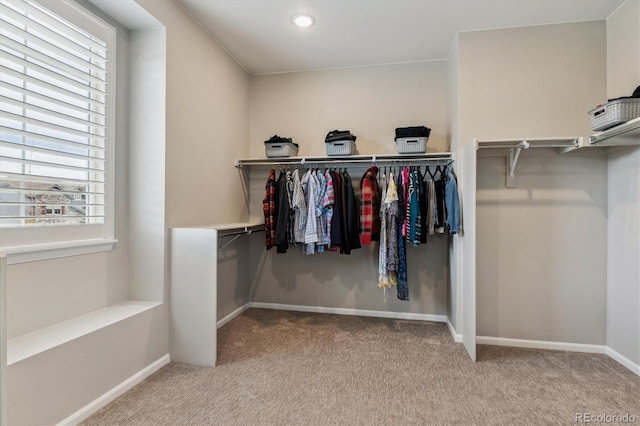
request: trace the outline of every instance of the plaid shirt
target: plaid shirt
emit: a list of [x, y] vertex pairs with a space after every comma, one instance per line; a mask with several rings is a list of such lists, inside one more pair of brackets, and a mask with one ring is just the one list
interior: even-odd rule
[[293, 190], [291, 208], [294, 209], [294, 241], [300, 243], [304, 243], [304, 232], [306, 227], [307, 213], [307, 206], [305, 200], [304, 193], [301, 180], [299, 175], [299, 171], [297, 169], [292, 172], [293, 184]]
[[325, 245], [329, 244], [330, 240], [327, 231], [327, 218], [323, 203], [327, 190], [327, 182], [323, 174], [319, 170], [315, 173], [318, 183], [318, 187], [316, 208], [317, 220], [317, 228], [318, 240], [316, 243], [316, 251], [321, 254], [324, 250]]
[[306, 186], [305, 196], [305, 200], [308, 207], [307, 210], [307, 217], [304, 235], [304, 241], [306, 244], [306, 254], [312, 254], [315, 250], [315, 244], [318, 240], [315, 202], [317, 195], [317, 179], [312, 174], [310, 169], [303, 177], [302, 182], [304, 191]]
[[275, 244], [276, 217], [275, 216], [276, 202], [275, 204], [276, 191], [275, 170], [271, 169], [265, 186], [266, 192], [263, 201], [263, 211], [265, 219], [266, 249], [268, 250], [272, 248]]
[[379, 216], [380, 206], [380, 197], [379, 188], [377, 182], [377, 176], [378, 168], [375, 166], [371, 166], [366, 171], [360, 182], [361, 195], [360, 212], [361, 243], [364, 245], [370, 244], [372, 240], [378, 240], [380, 231], [380, 220]]
[[324, 197], [322, 203], [324, 214], [326, 218], [326, 240], [323, 241], [324, 244], [329, 245], [331, 244], [330, 236], [331, 234], [331, 225], [334, 211], [333, 210], [335, 203], [335, 195], [333, 185], [333, 181], [328, 170], [325, 174], [325, 180], [327, 185]]

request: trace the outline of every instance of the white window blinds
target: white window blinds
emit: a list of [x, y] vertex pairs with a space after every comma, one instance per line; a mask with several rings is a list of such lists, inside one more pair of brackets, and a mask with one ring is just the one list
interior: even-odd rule
[[109, 112], [108, 105], [108, 42], [85, 30], [32, 1], [0, 0], [0, 228], [20, 227], [104, 224], [108, 214], [108, 197], [107, 162]]

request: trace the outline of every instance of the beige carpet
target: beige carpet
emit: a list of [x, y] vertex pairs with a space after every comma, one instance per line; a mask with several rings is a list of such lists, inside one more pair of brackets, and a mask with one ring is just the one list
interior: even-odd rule
[[85, 425], [352, 425], [501, 424], [508, 425], [575, 424], [576, 412], [594, 415], [634, 415], [640, 425], [640, 378], [605, 355], [482, 346], [478, 348], [478, 363], [472, 363], [461, 344], [454, 343], [445, 324], [372, 318], [250, 309], [219, 330], [219, 367], [208, 368], [172, 363], [88, 419]]

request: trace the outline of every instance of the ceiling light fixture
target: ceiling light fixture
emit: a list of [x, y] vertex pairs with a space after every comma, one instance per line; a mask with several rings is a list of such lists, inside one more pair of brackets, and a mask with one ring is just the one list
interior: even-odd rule
[[307, 14], [296, 14], [291, 18], [291, 22], [298, 27], [302, 28], [306, 28], [311, 26], [314, 24], [315, 20], [313, 17]]

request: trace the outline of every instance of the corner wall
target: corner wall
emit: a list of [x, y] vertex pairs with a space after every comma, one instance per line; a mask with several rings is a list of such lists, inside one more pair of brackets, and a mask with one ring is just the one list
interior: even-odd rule
[[[518, 188], [505, 188], [506, 152], [479, 151], [477, 179], [477, 255], [476, 259], [477, 311], [477, 334], [481, 336], [604, 345], [605, 341], [606, 307], [606, 162], [604, 158], [578, 155], [560, 155], [539, 148], [522, 152], [517, 168]], [[587, 114], [606, 94], [606, 31], [604, 21], [459, 33], [458, 136], [459, 149], [470, 149], [474, 137], [481, 139], [585, 136], [591, 133]]]
[[[640, 178], [640, 146], [615, 150], [608, 156], [608, 245], [607, 260], [608, 264], [607, 279], [607, 347], [640, 367], [640, 261]], [[614, 98], [622, 96], [629, 96], [640, 83], [640, 1], [629, 0], [607, 19], [607, 98]]]
[[[241, 186], [241, 177], [234, 165], [235, 159], [249, 155], [249, 74], [175, 2], [170, 0], [137, 0], [147, 11], [167, 27], [167, 103], [165, 200], [166, 206], [166, 228], [200, 226], [245, 221], [248, 217], [248, 208]], [[244, 258], [236, 255], [247, 242], [241, 238], [221, 254], [219, 289], [217, 310], [219, 319], [249, 302], [248, 281]], [[172, 291], [169, 283], [165, 291]]]
[[[450, 134], [450, 141], [451, 146], [450, 151], [456, 155], [454, 169], [460, 174], [464, 169], [464, 159], [459, 155], [458, 144], [458, 111], [459, 107], [458, 102], [459, 95], [458, 90], [459, 44], [457, 35], [447, 62], [447, 84], [448, 126]], [[462, 272], [463, 263], [461, 259], [464, 241], [463, 234], [457, 236], [452, 238], [449, 249], [450, 267], [449, 294], [447, 304], [448, 319], [457, 334], [462, 334], [462, 313], [463, 309], [461, 299], [462, 290], [459, 286], [462, 282]], [[464, 232], [464, 223], [462, 223], [463, 229]], [[464, 211], [464, 203], [462, 208]]]

